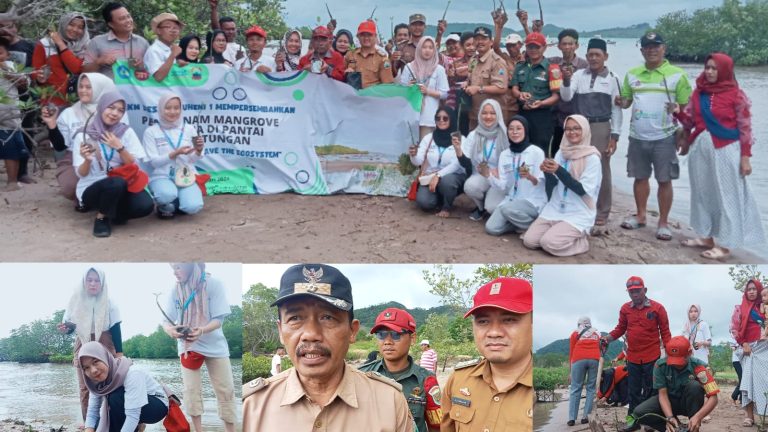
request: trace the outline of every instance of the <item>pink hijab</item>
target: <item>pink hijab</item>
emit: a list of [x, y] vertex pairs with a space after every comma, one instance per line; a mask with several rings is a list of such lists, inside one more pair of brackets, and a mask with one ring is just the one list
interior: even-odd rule
[[[439, 61], [438, 57], [439, 57], [434, 39], [429, 36], [421, 38], [416, 47], [416, 52], [414, 60], [410, 64], [411, 71], [416, 81], [420, 83], [425, 83], [436, 69]], [[422, 48], [426, 42], [431, 42], [434, 48], [435, 46], [433, 57], [430, 59], [425, 59], [422, 55]]]
[[110, 427], [109, 411], [106, 396], [123, 386], [129, 370], [133, 362], [130, 359], [122, 357], [117, 359], [99, 342], [92, 341], [84, 344], [81, 348], [78, 354], [78, 361], [81, 361], [83, 357], [89, 357], [94, 358], [104, 363], [108, 366], [107, 378], [103, 381], [98, 383], [91, 380], [84, 374], [84, 378], [85, 384], [91, 394], [105, 397], [100, 409], [100, 420], [97, 428], [97, 432], [104, 432], [109, 431]]
[[[565, 124], [570, 120], [576, 121], [582, 129], [582, 137], [580, 142], [576, 143], [571, 143], [567, 138], [566, 133], [562, 138], [559, 151], [566, 160], [570, 161], [569, 168], [569, 173], [578, 181], [586, 168], [586, 158], [594, 154], [600, 157], [600, 153], [595, 147], [591, 145], [591, 129], [588, 121], [583, 115], [571, 115], [566, 118]], [[590, 196], [586, 194], [581, 197], [590, 209], [595, 209], [595, 204]]]

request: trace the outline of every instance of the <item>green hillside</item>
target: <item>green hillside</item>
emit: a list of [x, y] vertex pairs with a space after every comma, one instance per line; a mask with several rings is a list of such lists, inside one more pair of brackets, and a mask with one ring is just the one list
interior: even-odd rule
[[425, 323], [427, 318], [431, 313], [442, 314], [452, 314], [450, 307], [444, 306], [434, 307], [429, 309], [419, 308], [409, 309], [397, 302], [388, 302], [382, 304], [370, 306], [365, 308], [355, 309], [354, 313], [356, 319], [360, 320], [362, 326], [370, 329], [374, 325], [377, 315], [386, 308], [393, 307], [407, 310], [415, 319], [418, 327], [419, 327]]

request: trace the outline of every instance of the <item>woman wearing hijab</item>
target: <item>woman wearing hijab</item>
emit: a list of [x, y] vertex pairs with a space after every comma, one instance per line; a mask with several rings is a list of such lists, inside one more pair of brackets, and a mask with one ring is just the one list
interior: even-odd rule
[[218, 415], [224, 423], [226, 432], [234, 432], [236, 417], [233, 376], [229, 356], [229, 348], [221, 327], [224, 320], [230, 313], [230, 307], [227, 301], [222, 283], [205, 272], [205, 263], [171, 263], [177, 283], [168, 298], [166, 310], [168, 317], [175, 322], [163, 322], [166, 333], [178, 341], [178, 350], [182, 366], [185, 412], [192, 417], [195, 431], [202, 431], [201, 417], [203, 412], [201, 365], [205, 363], [218, 403]]
[[36, 44], [32, 58], [32, 66], [34, 70], [43, 70], [34, 74], [39, 85], [50, 87], [58, 94], [40, 102], [44, 104], [50, 102], [60, 107], [68, 105], [66, 98], [69, 78], [81, 72], [86, 46], [91, 39], [87, 28], [85, 15], [77, 12], [70, 12], [60, 18], [57, 31], [51, 32]]
[[[118, 92], [114, 91], [103, 94], [97, 106], [96, 114], [92, 116], [88, 124], [77, 132], [72, 140], [73, 155], [73, 165], [79, 178], [76, 190], [78, 201], [88, 208], [97, 210], [93, 233], [97, 237], [107, 237], [111, 235], [111, 223], [122, 224], [128, 220], [143, 217], [152, 213], [154, 206], [151, 196], [144, 188], [138, 188], [143, 182], [138, 181], [130, 184], [121, 176], [108, 176], [108, 171], [127, 165], [135, 167], [135, 163], [146, 156], [140, 141], [135, 132], [127, 125], [121, 122], [126, 110], [125, 100]], [[147, 176], [142, 171], [136, 176]]]
[[199, 63], [199, 56], [201, 48], [201, 40], [197, 35], [191, 34], [185, 36], [180, 40], [179, 45], [181, 52], [176, 58], [176, 62], [178, 66], [183, 67], [191, 63]]
[[176, 93], [169, 93], [162, 96], [158, 104], [159, 121], [145, 130], [143, 140], [144, 149], [149, 163], [154, 169], [150, 174], [149, 187], [157, 205], [158, 216], [162, 219], [172, 219], [178, 210], [186, 214], [197, 214], [203, 207], [203, 194], [195, 181], [181, 186], [176, 180], [176, 176], [186, 170], [190, 172], [193, 180], [196, 173], [194, 164], [203, 157], [204, 143], [203, 137], [198, 135], [194, 126], [183, 123], [182, 100]]
[[544, 185], [544, 173], [539, 169], [545, 158], [543, 150], [529, 142], [528, 123], [524, 117], [518, 115], [513, 117], [509, 123], [507, 136], [509, 147], [500, 154], [497, 172], [488, 177], [492, 188], [507, 193], [506, 197], [496, 208], [486, 223], [485, 227], [488, 234], [498, 236], [511, 231], [523, 233], [538, 216], [547, 201]]
[[202, 59], [202, 63], [224, 64], [231, 67], [233, 64], [224, 58], [224, 53], [227, 48], [227, 41], [225, 33], [221, 30], [217, 29], [218, 30], [209, 31], [206, 35], [206, 42], [207, 50]]
[[465, 183], [464, 192], [477, 205], [468, 218], [480, 222], [486, 212], [492, 213], [507, 194], [507, 190], [491, 189], [489, 178], [498, 170], [499, 156], [508, 146], [507, 129], [499, 102], [488, 98], [480, 105], [478, 126], [469, 134], [458, 157], [463, 164], [472, 164], [472, 173]]
[[560, 148], [554, 159], [546, 159], [541, 167], [545, 174], [545, 186], [549, 201], [544, 207], [539, 217], [529, 228], [523, 237], [524, 245], [532, 249], [541, 248], [554, 256], [572, 256], [589, 251], [588, 234], [595, 221], [596, 215], [596, 204], [602, 176], [599, 151], [590, 144], [591, 134], [588, 120], [580, 115], [571, 115], [566, 119], [563, 137]]
[[767, 243], [757, 204], [746, 179], [752, 172], [750, 161], [752, 146], [754, 142], [751, 125], [750, 100], [740, 88], [735, 78], [733, 60], [725, 54], [714, 53], [707, 57], [704, 70], [696, 80], [697, 86], [685, 111], [677, 115], [685, 127], [693, 130], [690, 136], [691, 147], [689, 161], [691, 192], [691, 226], [699, 237], [681, 241], [684, 246], [706, 248], [700, 256], [711, 259], [727, 258], [731, 249], [741, 249], [746, 245], [761, 245]]
[[104, 272], [95, 268], [89, 268], [83, 277], [81, 284], [73, 294], [62, 319], [62, 323], [58, 325], [58, 332], [65, 334], [75, 333], [76, 337], [74, 348], [74, 363], [79, 384], [79, 392], [82, 414], [85, 420], [88, 404], [88, 390], [86, 386], [83, 371], [78, 362], [78, 354], [83, 346], [93, 341], [99, 342], [113, 355], [122, 357], [121, 317], [117, 306], [110, 300]]
[[343, 58], [353, 48], [354, 42], [354, 37], [351, 31], [345, 29], [341, 29], [337, 31], [337, 32], [332, 45], [333, 49], [339, 53]]
[[420, 139], [422, 139], [436, 127], [434, 117], [440, 103], [447, 98], [449, 87], [445, 69], [439, 63], [437, 48], [432, 37], [427, 36], [422, 38], [417, 45], [415, 59], [406, 65], [400, 76], [400, 83], [404, 85], [417, 84], [423, 96], [419, 127]]
[[579, 407], [583, 387], [586, 385], [586, 400], [581, 421], [582, 425], [588, 423], [587, 417], [592, 411], [596, 390], [596, 379], [601, 355], [600, 348], [600, 333], [592, 327], [589, 317], [580, 317], [577, 323], [577, 329], [570, 335], [570, 347], [569, 352], [570, 374], [569, 419], [566, 425], [573, 426], [578, 416]]
[[456, 148], [461, 148], [461, 137], [452, 138], [452, 133], [457, 131], [455, 111], [446, 107], [440, 107], [435, 115], [436, 129], [424, 137], [418, 147], [411, 147], [409, 151], [411, 162], [418, 167], [426, 163], [421, 171], [420, 185], [417, 192], [416, 203], [424, 211], [430, 212], [439, 209], [437, 216], [442, 217], [448, 217], [454, 201], [460, 192], [466, 177], [465, 173], [456, 156]]
[[151, 376], [140, 369], [133, 368], [131, 360], [125, 357], [115, 358], [100, 342], [88, 342], [82, 348], [78, 356], [78, 360], [90, 395], [85, 426], [85, 432], [128, 432], [138, 430], [139, 424], [153, 424], [162, 421], [168, 413], [168, 399], [162, 386]]
[[694, 351], [693, 356], [709, 365], [709, 348], [712, 344], [712, 339], [709, 325], [701, 317], [701, 306], [697, 304], [691, 304], [687, 311], [688, 318], [683, 328], [682, 335], [688, 338]]
[[753, 426], [755, 412], [761, 416], [768, 415], [768, 397], [766, 393], [768, 389], [768, 340], [761, 340], [761, 332], [766, 323], [767, 316], [760, 313], [761, 294], [764, 288], [761, 282], [756, 279], [751, 279], [746, 284], [741, 304], [734, 311], [731, 322], [731, 333], [743, 350], [740, 359], [742, 373], [740, 386], [741, 396], [741, 405], [745, 411], [745, 418], [741, 426], [748, 427]]
[[[49, 139], [54, 149], [57, 153], [57, 164], [56, 177], [60, 187], [60, 191], [66, 198], [77, 201], [75, 192], [78, 178], [72, 165], [73, 156], [71, 145], [75, 133], [84, 126], [86, 122], [96, 111], [97, 104], [104, 93], [117, 90], [112, 80], [106, 76], [99, 73], [84, 73], [79, 76], [77, 87], [78, 102], [60, 112], [43, 107], [41, 111], [42, 119], [48, 128]], [[77, 203], [76, 210], [83, 212], [86, 208]]]
[[295, 71], [299, 69], [298, 66], [301, 56], [302, 42], [302, 36], [300, 30], [294, 29], [285, 33], [280, 48], [275, 55], [276, 69], [278, 72], [289, 71]]

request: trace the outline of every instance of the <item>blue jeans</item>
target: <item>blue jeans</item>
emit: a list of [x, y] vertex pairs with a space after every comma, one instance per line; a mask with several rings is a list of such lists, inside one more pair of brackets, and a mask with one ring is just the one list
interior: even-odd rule
[[150, 181], [149, 187], [154, 197], [159, 210], [162, 212], [173, 212], [177, 209], [187, 214], [197, 214], [203, 207], [203, 197], [202, 192], [196, 184], [182, 188], [177, 187], [173, 180], [166, 178], [159, 178]]
[[652, 384], [653, 382], [653, 371], [656, 360], [642, 364], [627, 362], [628, 370], [629, 398], [630, 400], [628, 414], [632, 414], [634, 410], [638, 405], [652, 396], [653, 390]]
[[599, 361], [592, 359], [584, 359], [574, 362], [571, 366], [571, 378], [569, 402], [569, 420], [577, 420], [578, 413], [582, 390], [585, 384], [584, 380], [586, 375], [586, 399], [583, 416], [584, 419], [591, 413], [596, 392], [596, 381]]

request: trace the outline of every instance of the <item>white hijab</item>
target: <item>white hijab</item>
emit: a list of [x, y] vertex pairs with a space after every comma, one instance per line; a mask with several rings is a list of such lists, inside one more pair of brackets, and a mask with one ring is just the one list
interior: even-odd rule
[[[109, 310], [109, 300], [106, 281], [104, 272], [98, 269], [92, 267], [87, 270], [83, 276], [81, 284], [73, 294], [69, 302], [67, 310], [71, 322], [76, 325], [75, 331], [78, 338], [82, 344], [92, 341], [92, 333], [97, 341], [101, 334], [110, 323]], [[101, 285], [101, 290], [99, 294], [95, 296], [91, 295], [87, 292], [87, 276], [92, 270], [98, 275]]]

